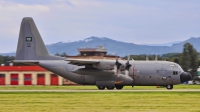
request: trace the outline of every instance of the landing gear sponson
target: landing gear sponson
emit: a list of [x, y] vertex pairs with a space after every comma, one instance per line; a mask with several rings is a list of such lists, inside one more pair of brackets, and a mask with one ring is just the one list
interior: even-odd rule
[[99, 90], [104, 90], [106, 88], [109, 90], [113, 90], [114, 88], [118, 89], [116, 90], [121, 90], [123, 87], [123, 85], [115, 85], [115, 87], [114, 86], [97, 86]]
[[[106, 88], [109, 90], [113, 90], [115, 88], [118, 90], [119, 90], [123, 89], [123, 85], [115, 85], [115, 87], [112, 86], [97, 86], [99, 90], [104, 90]], [[169, 85], [165, 86], [167, 88], [165, 89], [172, 90], [173, 89], [173, 85]]]

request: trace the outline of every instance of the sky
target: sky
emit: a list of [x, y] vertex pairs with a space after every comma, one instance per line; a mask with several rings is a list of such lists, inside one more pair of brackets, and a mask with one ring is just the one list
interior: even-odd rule
[[69, 42], [81, 40], [93, 36], [101, 37], [105, 37], [116, 40], [126, 42], [138, 44], [158, 44], [177, 41], [182, 41], [190, 38], [191, 37], [200, 37], [200, 0], [0, 0], [0, 53], [14, 52], [16, 49], [21, 21], [23, 17], [32, 17], [34, 20], [41, 35], [43, 39], [45, 44], [57, 43], [61, 41], [64, 42]]

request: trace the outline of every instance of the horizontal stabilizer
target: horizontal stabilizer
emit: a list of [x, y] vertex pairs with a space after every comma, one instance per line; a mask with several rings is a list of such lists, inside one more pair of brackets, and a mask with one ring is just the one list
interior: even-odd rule
[[17, 63], [35, 63], [35, 64], [39, 63], [39, 60], [14, 60], [10, 62]]

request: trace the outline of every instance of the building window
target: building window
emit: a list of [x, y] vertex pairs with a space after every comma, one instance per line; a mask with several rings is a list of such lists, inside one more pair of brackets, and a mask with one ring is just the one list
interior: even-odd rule
[[5, 74], [0, 74], [0, 78], [4, 78], [5, 76]]

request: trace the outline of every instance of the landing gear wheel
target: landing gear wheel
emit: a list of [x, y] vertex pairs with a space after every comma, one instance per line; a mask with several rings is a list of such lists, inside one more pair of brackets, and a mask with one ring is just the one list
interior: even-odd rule
[[105, 86], [97, 86], [99, 90], [104, 90], [105, 88]]
[[117, 85], [115, 86], [117, 90], [120, 90], [124, 87], [121, 85]]
[[165, 87], [169, 90], [173, 89], [173, 85], [168, 85]]
[[109, 86], [105, 87], [109, 90], [112, 90], [116, 87]]

